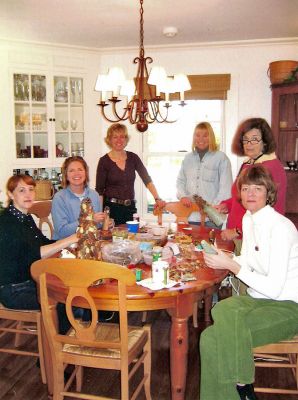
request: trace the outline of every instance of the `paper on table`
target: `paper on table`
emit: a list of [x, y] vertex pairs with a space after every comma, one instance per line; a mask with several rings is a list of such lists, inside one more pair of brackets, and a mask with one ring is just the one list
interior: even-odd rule
[[61, 256], [59, 257], [64, 258], [76, 258], [76, 256], [72, 253], [66, 249], [63, 249], [61, 252]]
[[160, 290], [166, 288], [170, 288], [176, 285], [177, 283], [177, 282], [173, 280], [169, 280], [169, 281], [166, 286], [164, 283], [160, 282], [154, 282], [153, 283], [152, 278], [147, 278], [145, 279], [135, 283], [137, 283], [137, 284], [150, 289], [153, 290]]

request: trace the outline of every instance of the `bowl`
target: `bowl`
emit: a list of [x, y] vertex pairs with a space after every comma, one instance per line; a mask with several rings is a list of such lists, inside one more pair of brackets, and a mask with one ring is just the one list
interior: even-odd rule
[[152, 228], [152, 232], [154, 236], [161, 236], [166, 235], [166, 231], [167, 231], [166, 227], [160, 226], [156, 226]]

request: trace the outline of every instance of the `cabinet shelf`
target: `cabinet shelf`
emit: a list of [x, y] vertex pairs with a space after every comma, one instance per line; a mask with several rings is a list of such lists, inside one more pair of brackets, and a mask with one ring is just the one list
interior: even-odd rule
[[290, 128], [280, 128], [280, 133], [294, 132], [298, 132], [298, 127], [294, 127]]
[[[73, 148], [84, 151], [84, 113], [83, 96], [84, 82], [82, 77], [73, 77], [73, 75], [56, 75], [50, 69], [48, 73], [39, 75], [27, 73], [13, 73], [13, 79], [14, 99], [13, 103], [14, 111], [15, 161], [15, 169], [20, 165], [29, 167], [36, 166], [44, 167], [44, 165], [55, 166], [62, 163], [56, 160], [69, 156]], [[61, 145], [64, 151], [57, 152], [57, 145]]]
[[[294, 82], [292, 83], [271, 85], [272, 93], [272, 129], [277, 147], [276, 152], [279, 158], [285, 167], [287, 179], [286, 208], [286, 212], [292, 215], [298, 213], [298, 193], [297, 189], [298, 183], [298, 171], [288, 169], [286, 162], [293, 160], [298, 161], [298, 106], [298, 82]], [[279, 126], [283, 123], [284, 127]]]

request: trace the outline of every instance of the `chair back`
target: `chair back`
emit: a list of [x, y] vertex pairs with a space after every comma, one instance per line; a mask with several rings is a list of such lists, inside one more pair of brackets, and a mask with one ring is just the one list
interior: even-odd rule
[[[121, 354], [127, 352], [128, 340], [127, 312], [126, 299], [126, 285], [131, 285], [135, 284], [135, 276], [132, 272], [123, 266], [94, 260], [72, 259], [43, 259], [33, 263], [31, 267], [31, 272], [34, 278], [39, 280], [40, 298], [43, 320], [50, 344], [55, 352], [60, 351], [64, 344], [99, 348], [120, 349]], [[98, 311], [90, 288], [92, 284], [101, 279], [113, 279], [117, 281], [118, 296], [115, 296], [115, 311], [119, 310], [120, 328], [119, 338], [116, 338], [111, 341], [102, 340], [98, 340], [98, 330], [101, 324], [98, 325]], [[60, 335], [57, 330], [57, 324], [55, 290], [47, 281], [48, 275], [53, 275], [60, 279], [64, 285], [66, 310], [67, 316], [74, 332], [72, 336], [66, 335]], [[80, 298], [80, 306], [91, 310], [91, 322], [83, 322], [74, 318], [72, 305], [75, 298]]]
[[41, 201], [35, 202], [31, 208], [30, 207], [29, 212], [37, 217], [39, 221], [38, 222], [38, 226], [41, 231], [42, 229], [43, 222], [44, 223], [48, 224], [50, 231], [50, 238], [52, 238], [53, 234], [53, 226], [49, 218], [51, 211], [51, 201], [47, 200], [49, 201]]
[[[158, 215], [158, 222], [162, 224], [162, 213], [163, 211], [167, 211], [174, 214], [176, 217], [176, 222], [188, 222], [188, 218], [192, 212], [202, 212], [196, 203], [191, 203], [191, 206], [189, 207], [184, 206], [180, 201], [176, 201], [178, 202], [170, 202], [166, 203], [163, 209], [158, 209], [157, 207], [154, 211], [154, 215]], [[203, 219], [203, 214], [202, 217]]]

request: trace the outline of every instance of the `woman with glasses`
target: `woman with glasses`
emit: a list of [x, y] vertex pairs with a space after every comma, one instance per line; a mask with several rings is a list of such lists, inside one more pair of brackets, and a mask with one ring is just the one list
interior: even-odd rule
[[[232, 152], [238, 156], [246, 156], [238, 175], [244, 169], [248, 168], [252, 165], [262, 163], [271, 173], [274, 181], [277, 185], [277, 199], [274, 209], [284, 215], [285, 211], [286, 183], [286, 175], [283, 166], [275, 154], [276, 146], [272, 131], [266, 120], [261, 118], [251, 118], [242, 122], [238, 127], [233, 140], [232, 147]], [[216, 208], [221, 212], [228, 213], [227, 225], [227, 229], [222, 231], [221, 235], [224, 240], [242, 239], [242, 218], [245, 213], [245, 209], [238, 200], [236, 186], [237, 182], [237, 178], [232, 187], [232, 198], [222, 201]]]
[[62, 183], [63, 189], [57, 192], [54, 197], [52, 203], [52, 208], [51, 212], [54, 225], [54, 239], [61, 239], [75, 233], [78, 226], [81, 202], [85, 198], [90, 198], [94, 211], [94, 218], [96, 223], [102, 223], [104, 219], [104, 214], [102, 211], [102, 205], [98, 193], [88, 187], [89, 177], [89, 170], [86, 162], [82, 157], [74, 156], [66, 159], [62, 166]]

